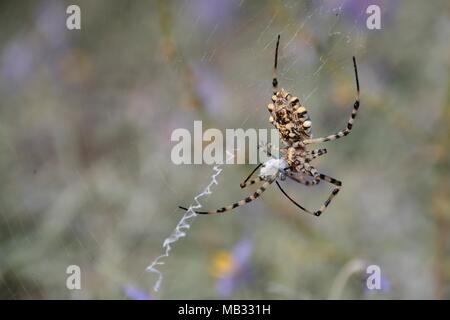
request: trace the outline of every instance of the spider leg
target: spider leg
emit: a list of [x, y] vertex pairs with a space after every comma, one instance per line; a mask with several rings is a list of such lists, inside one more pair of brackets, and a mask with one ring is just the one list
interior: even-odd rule
[[331, 201], [338, 193], [339, 192], [342, 185], [342, 182], [338, 180], [324, 174], [320, 174], [320, 179], [328, 182], [336, 186], [333, 190], [328, 198], [320, 208], [320, 209], [314, 212], [314, 215], [319, 216], [325, 211]]
[[[240, 187], [244, 189], [247, 185], [251, 185], [262, 180], [259, 178], [257, 178], [247, 183], [248, 181], [253, 175], [263, 164], [264, 163], [259, 163], [248, 176], [244, 181], [240, 183]], [[271, 143], [268, 143], [264, 144], [260, 144], [257, 149], [262, 148], [266, 152], [269, 157], [273, 157], [273, 155], [270, 151], [274, 150], [278, 152], [280, 151], [280, 149], [271, 145]]]
[[278, 35], [277, 40], [276, 47], [274, 64], [273, 75], [272, 85], [273, 87], [274, 93], [276, 93], [278, 86], [277, 72], [278, 56], [278, 52], [280, 39], [280, 35]]
[[316, 169], [311, 165], [306, 162], [303, 164], [306, 171], [313, 177], [315, 182], [314, 184], [318, 184], [320, 181], [320, 175]]
[[295, 174], [291, 172], [288, 172], [286, 173], [289, 178], [297, 182], [305, 185], [308, 186], [316, 185], [316, 184], [320, 183], [320, 180], [308, 180], [306, 179], [302, 176], [295, 175]]
[[[311, 181], [304, 178], [304, 176], [300, 175], [296, 175], [295, 173], [291, 172], [286, 172], [286, 175], [293, 180], [299, 183], [303, 184], [307, 186], [311, 186], [320, 183], [320, 180], [316, 180], [316, 179]], [[280, 184], [279, 184], [277, 180], [276, 183], [279, 188], [284, 195], [295, 205], [304, 211], [312, 215], [314, 215], [314, 213], [307, 209], [302, 206], [298, 203], [284, 191]]]
[[355, 74], [356, 82], [357, 94], [356, 98], [351, 115], [347, 123], [347, 127], [343, 130], [340, 131], [335, 134], [324, 137], [312, 139], [307, 139], [303, 141], [304, 145], [309, 144], [320, 143], [329, 141], [333, 141], [348, 135], [351, 131], [353, 127], [354, 120], [356, 117], [360, 104], [360, 94], [359, 81], [356, 62], [354, 55], [353, 58], [353, 62]]
[[308, 152], [307, 151], [306, 157], [308, 160], [312, 160], [318, 157], [327, 153], [327, 149], [323, 148], [324, 149], [315, 149]]
[[[258, 178], [254, 180], [250, 181], [250, 183], [247, 183], [247, 182], [253, 175], [263, 164], [264, 163], [259, 163], [255, 168], [247, 177], [244, 181], [240, 183], [240, 187], [243, 188], [250, 184], [250, 185], [255, 183], [256, 182], [260, 181], [260, 179]], [[272, 157], [271, 149], [273, 148], [277, 150], [277, 148], [275, 148], [269, 143], [268, 143], [264, 145], [263, 144], [259, 145], [258, 148], [258, 149], [262, 147], [269, 157]]]
[[[195, 213], [200, 214], [211, 214], [222, 213], [233, 209], [246, 204], [256, 199], [266, 190], [268, 186], [276, 180], [277, 176], [275, 176], [270, 179], [266, 181], [251, 195], [231, 205], [226, 206], [221, 208], [214, 211], [195, 211]], [[180, 206], [179, 207], [179, 208], [187, 211], [189, 209], [188, 208]]]
[[[256, 168], [252, 171], [244, 181], [240, 183], [240, 187], [243, 188], [248, 185], [247, 182], [253, 175], [262, 165], [262, 163], [259, 163]], [[253, 180], [248, 184], [254, 184], [255, 182], [255, 180]]]
[[[314, 212], [314, 213], [308, 210], [299, 204], [288, 195], [282, 188], [276, 180], [277, 185], [285, 196], [295, 205], [306, 212], [314, 215], [318, 217], [324, 212], [330, 203], [333, 198], [338, 194], [342, 185], [342, 182], [329, 176], [320, 173], [319, 175], [320, 179], [328, 182], [335, 185], [336, 187], [332, 192], [325, 202], [320, 208], [320, 209]], [[292, 178], [293, 180], [306, 185], [309, 186], [320, 183], [315, 180], [310, 181], [297, 177], [291, 173], [290, 175], [288, 172], [288, 177]]]
[[279, 188], [284, 195], [295, 205], [299, 208], [308, 213], [312, 215], [314, 215], [314, 213], [305, 208], [299, 204], [288, 195], [283, 189], [278, 182], [277, 180], [276, 183]]
[[239, 185], [241, 186], [239, 187], [244, 188], [249, 185], [252, 185], [258, 182], [263, 181], [265, 180], [261, 177], [258, 177], [249, 181], [248, 182], [247, 180]]

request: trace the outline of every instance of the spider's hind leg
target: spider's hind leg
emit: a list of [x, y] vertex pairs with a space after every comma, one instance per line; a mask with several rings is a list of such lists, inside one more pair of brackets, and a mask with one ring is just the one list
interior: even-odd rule
[[328, 198], [320, 208], [320, 209], [314, 212], [314, 215], [319, 216], [324, 212], [330, 203], [333, 198], [337, 195], [340, 190], [342, 186], [342, 182], [329, 176], [322, 174], [320, 174], [320, 179], [328, 182], [336, 186], [333, 190]]

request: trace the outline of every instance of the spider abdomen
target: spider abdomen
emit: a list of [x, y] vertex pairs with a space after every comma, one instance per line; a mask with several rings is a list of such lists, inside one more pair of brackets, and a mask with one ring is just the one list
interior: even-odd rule
[[298, 97], [293, 96], [282, 88], [272, 96], [272, 103], [268, 105], [268, 109], [271, 114], [269, 120], [278, 130], [282, 139], [291, 143], [293, 143], [305, 139], [311, 138], [311, 126], [312, 124], [308, 113], [305, 107], [300, 104]]

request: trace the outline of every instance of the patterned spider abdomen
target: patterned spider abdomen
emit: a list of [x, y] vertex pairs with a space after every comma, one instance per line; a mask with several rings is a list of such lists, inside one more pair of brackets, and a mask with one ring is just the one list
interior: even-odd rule
[[282, 139], [291, 143], [307, 139], [312, 137], [311, 128], [311, 121], [309, 116], [305, 107], [300, 104], [298, 97], [293, 96], [282, 88], [272, 96], [272, 103], [268, 104], [268, 109], [271, 114], [269, 120], [278, 130]]

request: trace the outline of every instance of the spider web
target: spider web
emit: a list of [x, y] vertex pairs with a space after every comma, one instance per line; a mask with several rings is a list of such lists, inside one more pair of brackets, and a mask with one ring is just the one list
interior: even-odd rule
[[[281, 35], [280, 51], [278, 63], [279, 75], [279, 87], [283, 87], [292, 94], [298, 96], [302, 104], [305, 105], [312, 117], [317, 132], [318, 123], [323, 122], [323, 111], [330, 110], [330, 103], [324, 83], [331, 77], [346, 71], [348, 79], [353, 80], [351, 57], [364, 50], [365, 46], [361, 40], [365, 36], [360, 27], [361, 21], [364, 16], [363, 6], [358, 6], [355, 1], [313, 1], [314, 5], [302, 9], [300, 17], [275, 28], [270, 20], [267, 28], [262, 31], [258, 39], [257, 45], [262, 47], [262, 52], [266, 59], [267, 53], [273, 53], [277, 33]], [[253, 81], [249, 86], [257, 88], [263, 92], [267, 90], [268, 79]], [[302, 3], [288, 1], [283, 4], [291, 10], [302, 6]], [[267, 122], [267, 115], [258, 111], [261, 127]], [[330, 44], [319, 49], [317, 42]], [[344, 116], [338, 126], [342, 126], [346, 120]], [[348, 9], [357, 10], [349, 15]], [[352, 104], [351, 97], [348, 101], [348, 105]], [[277, 12], [274, 12], [273, 18], [277, 17]], [[353, 82], [348, 83], [354, 88]], [[318, 106], [321, 111], [317, 112]], [[304, 39], [299, 41], [299, 37]]]
[[[216, 8], [221, 16], [215, 16], [214, 12], [197, 10], [192, 20], [195, 27], [202, 24], [209, 25], [209, 30], [200, 43], [203, 50], [200, 61], [195, 67], [200, 91], [205, 101], [205, 109], [220, 116], [226, 109], [224, 105], [237, 105], [236, 114], [243, 115], [235, 127], [253, 126], [263, 128], [267, 127], [267, 115], [264, 104], [271, 89], [267, 85], [271, 83], [270, 66], [262, 76], [257, 71], [250, 76], [247, 69], [229, 77], [244, 78], [248, 88], [261, 103], [250, 104], [246, 103], [231, 103], [228, 96], [242, 96], [242, 89], [229, 86], [226, 93], [222, 91], [218, 80], [211, 73], [210, 66], [223, 60], [232, 61], [239, 58], [239, 54], [231, 49], [232, 43], [218, 43], [213, 40], [226, 27], [227, 21], [222, 16], [232, 15], [241, 10], [252, 13], [230, 33], [242, 33], [244, 38], [254, 28], [261, 28], [258, 37], [247, 40], [249, 45], [250, 59], [257, 59], [267, 65], [267, 56], [272, 63], [276, 34], [281, 34], [282, 41], [280, 46], [279, 69], [279, 83], [294, 94], [299, 88], [303, 89], [299, 96], [303, 104], [308, 104], [320, 90], [321, 75], [328, 65], [332, 63], [331, 73], [344, 69], [349, 70], [348, 77], [353, 80], [351, 57], [356, 54], [358, 44], [354, 44], [354, 38], [360, 36], [356, 23], [363, 11], [352, 17], [353, 28], [346, 28], [342, 26], [344, 4], [350, 1], [315, 1], [314, 5], [295, 1], [284, 1], [282, 9], [287, 11], [298, 10], [300, 14], [284, 23], [275, 23], [281, 10], [275, 10], [269, 17], [265, 25], [258, 22], [268, 16], [264, 10], [254, 11], [249, 10], [250, 4], [245, 1], [231, 2], [223, 8]], [[218, 184], [216, 178], [222, 171], [221, 166], [215, 166], [211, 181], [204, 191], [194, 198], [195, 203], [183, 216], [172, 233], [163, 243], [164, 253], [158, 257], [147, 267], [147, 271], [156, 273], [158, 278], [154, 286], [155, 291], [159, 290], [164, 276], [158, 268], [164, 264], [164, 259], [168, 258], [173, 244], [187, 235], [185, 230], [190, 228], [189, 221], [197, 216], [193, 210], [202, 207], [198, 199], [212, 193], [211, 187]], [[322, 50], [316, 63], [304, 55], [305, 51], [310, 55], [314, 44], [306, 42], [303, 46], [299, 45], [298, 36], [308, 30], [314, 34], [314, 24], [323, 31], [315, 36], [324, 42], [332, 42], [331, 46]], [[177, 4], [175, 11], [181, 20], [185, 12], [192, 11], [184, 4]], [[203, 5], [208, 6], [205, 1], [196, 1], [193, 9]], [[223, 58], [218, 56], [222, 50], [229, 51]], [[189, 35], [186, 41], [194, 41], [195, 36]], [[303, 67], [305, 65], [317, 65], [313, 68]], [[327, 23], [325, 28], [319, 25]], [[346, 114], [341, 123], [346, 121]]]
[[[157, 219], [160, 213], [173, 210], [173, 201], [163, 207], [154, 204], [161, 199], [147, 196], [162, 190], [154, 186], [142, 191], [140, 183], [123, 183], [123, 176], [128, 177], [135, 168], [128, 164], [128, 152], [148, 153], [142, 160], [144, 169], [139, 174], [161, 182], [173, 198], [183, 187], [183, 180], [166, 174], [174, 169], [167, 165], [170, 156], [168, 127], [175, 122], [179, 127], [186, 123], [174, 117], [180, 115], [188, 117], [192, 109], [186, 108], [178, 97], [187, 91], [172, 84], [174, 78], [156, 77], [149, 71], [125, 81], [119, 71], [140, 70], [143, 62], [158, 71], [165, 62], [155, 47], [161, 37], [161, 29], [152, 29], [145, 23], [158, 20], [159, 11], [145, 7], [146, 1], [137, 2], [136, 23], [122, 23], [118, 29], [113, 29], [112, 19], [104, 20], [90, 29], [103, 28], [104, 34], [88, 36], [93, 40], [116, 37], [125, 49], [119, 51], [107, 69], [119, 68], [116, 73], [112, 71], [112, 81], [103, 87], [100, 80], [93, 91], [71, 92], [85, 71], [66, 69], [70, 62], [91, 58], [90, 64], [95, 65], [96, 52], [104, 53], [99, 46], [85, 47], [86, 52], [69, 54], [78, 44], [76, 39], [64, 29], [65, 7], [56, 1], [43, 1], [31, 8], [39, 30], [14, 27], [2, 53], [2, 74], [17, 86], [7, 91], [5, 80], [1, 82], [6, 107], [2, 109], [2, 168], [6, 179], [0, 223], [2, 234], [2, 270], [0, 284], [6, 298], [60, 297], [85, 298], [114, 296], [117, 290], [113, 289], [103, 296], [102, 288], [83, 286], [81, 291], [68, 292], [65, 286], [65, 267], [72, 264], [82, 265], [82, 275], [99, 273], [104, 282], [119, 286], [142, 279], [137, 275], [115, 270], [119, 275], [113, 273], [109, 266], [117, 266], [128, 257], [124, 239], [133, 238], [135, 232], [151, 234], [157, 229], [139, 227], [150, 213]], [[356, 22], [362, 11], [343, 24], [348, 17], [343, 5], [357, 1], [281, 1], [276, 5], [257, 5], [247, 0], [223, 1], [196, 0], [175, 3], [170, 7], [175, 27], [173, 39], [184, 55], [174, 62], [176, 72], [180, 71], [183, 60], [191, 61], [204, 107], [197, 115], [204, 115], [217, 125], [222, 119], [236, 128], [268, 128], [266, 105], [271, 93], [271, 72], [276, 35], [281, 34], [279, 69], [279, 85], [300, 96], [303, 104], [319, 105], [322, 74], [330, 75], [344, 68], [352, 80], [351, 56], [365, 47], [357, 42], [361, 35]], [[35, 111], [47, 104], [38, 99], [30, 108], [16, 108], [19, 103], [10, 96], [20, 93], [20, 83], [38, 71], [42, 64], [53, 73], [58, 67], [72, 74], [74, 83], [67, 85], [58, 76], [54, 82], [27, 83], [31, 98], [46, 87], [74, 94], [66, 99], [48, 100], [59, 107], [42, 115], [28, 131], [28, 122], [16, 124], [16, 119], [34, 119], [36, 114], [25, 114], [27, 109]], [[213, 167], [210, 181], [162, 244], [163, 253], [150, 263], [146, 270], [158, 277], [152, 289], [159, 291], [164, 277], [160, 269], [169, 257], [175, 244], [186, 235], [197, 215], [192, 211], [202, 206], [199, 200], [211, 193], [224, 169], [220, 164]], [[137, 152], [130, 143], [105, 147], [114, 150], [126, 147], [124, 154], [108, 153], [95, 144], [89, 144], [91, 140], [107, 140], [109, 127], [101, 126], [114, 124], [119, 128], [122, 119], [129, 117], [144, 141]], [[112, 7], [108, 1], [99, 2], [94, 6], [81, 5], [82, 14], [90, 15]], [[317, 62], [314, 57], [314, 40], [325, 44], [330, 38], [332, 45], [321, 49]], [[70, 114], [81, 101], [98, 111], [84, 110], [71, 119]], [[129, 59], [129, 45], [136, 52], [138, 47], [145, 47], [145, 54], [137, 59]], [[114, 85], [129, 81], [131, 93], [115, 89]], [[81, 114], [89, 119], [81, 124], [72, 122]], [[165, 92], [176, 98], [157, 101]], [[41, 40], [44, 34], [53, 45], [44, 46]], [[137, 251], [142, 255], [152, 254], [147, 247]], [[75, 134], [89, 128], [87, 137]], [[142, 29], [139, 37], [129, 36], [136, 34], [136, 26]], [[150, 144], [146, 141], [154, 136], [159, 138]], [[91, 188], [97, 192], [94, 204]], [[109, 208], [121, 207], [120, 214]], [[183, 75], [175, 77], [181, 84]], [[93, 85], [89, 81], [83, 89]], [[75, 143], [79, 137], [81, 147]], [[136, 262], [140, 258], [130, 255]], [[155, 57], [148, 58], [150, 51]], [[151, 239], [157, 243], [162, 239]]]
[[[194, 21], [199, 24], [210, 23], [205, 39], [197, 39], [201, 52], [201, 60], [197, 67], [200, 86], [207, 82], [206, 89], [202, 92], [206, 98], [206, 107], [213, 117], [226, 117], [234, 128], [270, 128], [266, 106], [271, 96], [272, 65], [277, 35], [281, 34], [280, 52], [278, 64], [278, 74], [279, 86], [288, 90], [291, 94], [299, 96], [301, 103], [306, 106], [313, 120], [315, 137], [339, 131], [345, 124], [354, 101], [355, 89], [352, 56], [358, 57], [365, 51], [364, 36], [365, 6], [357, 1], [282, 1], [280, 7], [275, 6], [270, 10], [252, 10], [251, 2], [245, 1], [234, 2], [234, 13], [245, 12], [247, 18], [240, 21], [234, 26], [230, 40], [223, 42], [214, 41], [226, 27], [227, 21], [220, 17], [209, 18], [215, 22], [204, 21], [203, 11], [194, 16]], [[330, 91], [327, 86], [330, 82], [330, 78], [342, 76], [349, 80], [345, 85], [351, 89], [350, 94], [338, 102], [343, 104], [336, 107], [329, 97]], [[246, 89], [232, 85], [234, 79], [239, 79], [239, 83]], [[219, 81], [212, 74], [220, 74]], [[305, 194], [314, 192], [304, 188]], [[325, 114], [333, 115], [331, 121]], [[227, 10], [222, 10], [226, 16]]]
[[[217, 178], [223, 171], [222, 165], [217, 165], [212, 168], [214, 172], [209, 183], [202, 192], [194, 197], [194, 204], [189, 206], [188, 209], [179, 221], [170, 236], [164, 240], [163, 245], [164, 253], [156, 258], [145, 270], [149, 272], [156, 273], [158, 277], [153, 288], [155, 292], [159, 290], [163, 280], [163, 274], [157, 267], [166, 264], [162, 260], [169, 257], [173, 244], [186, 236], [186, 230], [190, 228], [194, 218], [198, 215], [194, 212], [203, 207], [199, 200], [201, 198], [210, 195], [212, 192], [211, 187], [218, 185]], [[234, 155], [227, 150], [227, 160], [233, 159]]]

